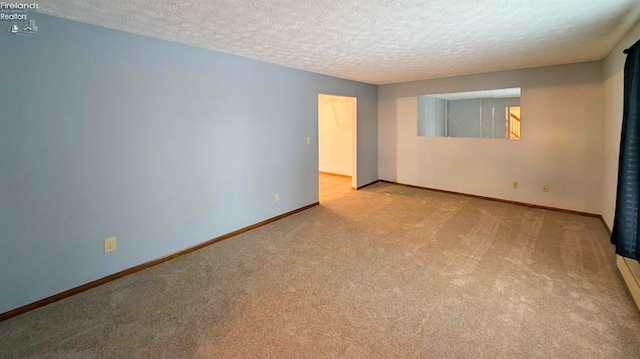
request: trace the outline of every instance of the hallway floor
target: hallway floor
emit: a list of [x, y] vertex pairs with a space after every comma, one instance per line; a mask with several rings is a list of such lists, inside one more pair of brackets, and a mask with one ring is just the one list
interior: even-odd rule
[[338, 175], [321, 172], [319, 174], [319, 199], [320, 203], [334, 199], [342, 196], [352, 191], [351, 186], [352, 177], [348, 176]]

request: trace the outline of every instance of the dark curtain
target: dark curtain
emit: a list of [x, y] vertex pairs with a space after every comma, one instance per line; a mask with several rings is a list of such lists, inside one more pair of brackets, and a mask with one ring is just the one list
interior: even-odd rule
[[624, 71], [624, 102], [617, 189], [615, 216], [611, 240], [616, 247], [616, 253], [622, 256], [638, 260], [640, 259], [640, 240], [638, 224], [638, 203], [640, 182], [639, 175], [640, 141], [640, 120], [639, 116], [640, 104], [640, 40], [626, 51], [627, 55]]

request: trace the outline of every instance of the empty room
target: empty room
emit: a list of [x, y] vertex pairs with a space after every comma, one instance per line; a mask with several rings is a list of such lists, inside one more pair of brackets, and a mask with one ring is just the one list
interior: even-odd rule
[[635, 0], [522, 0], [452, 1], [436, 0], [204, 1], [20, 0], [0, 3], [0, 338], [0, 358], [640, 358], [640, 238], [638, 234], [640, 62], [640, 4]]

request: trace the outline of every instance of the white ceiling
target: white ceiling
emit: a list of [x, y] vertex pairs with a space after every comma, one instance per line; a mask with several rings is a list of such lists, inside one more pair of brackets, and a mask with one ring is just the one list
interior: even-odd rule
[[375, 84], [382, 84], [540, 66], [597, 60], [602, 59], [640, 18], [640, 1], [635, 0], [301, 0], [47, 0], [40, 3], [39, 12], [105, 27], [188, 44], [294, 68]]

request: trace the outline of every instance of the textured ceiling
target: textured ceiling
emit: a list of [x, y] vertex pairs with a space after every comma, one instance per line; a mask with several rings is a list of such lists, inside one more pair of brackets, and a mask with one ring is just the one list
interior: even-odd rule
[[39, 12], [105, 27], [192, 45], [313, 72], [375, 84], [382, 84], [477, 73], [597, 60], [602, 59], [640, 18], [640, 0], [329, 0], [130, 0], [124, 1], [102, 0], [48, 0], [41, 3]]

